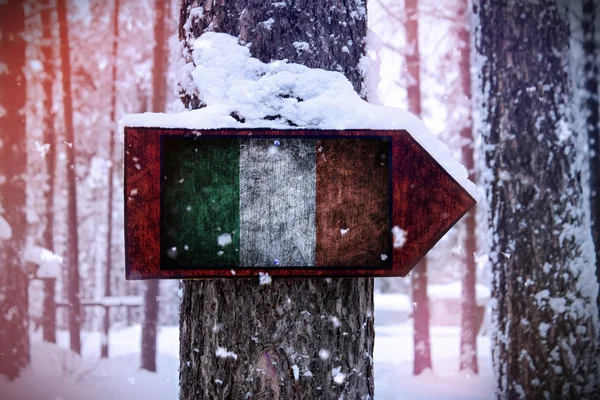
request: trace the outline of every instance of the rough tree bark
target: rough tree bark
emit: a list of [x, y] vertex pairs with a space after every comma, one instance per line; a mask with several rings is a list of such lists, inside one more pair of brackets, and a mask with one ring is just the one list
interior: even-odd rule
[[67, 198], [68, 251], [67, 260], [68, 264], [67, 283], [67, 298], [69, 305], [69, 320], [70, 346], [71, 350], [79, 354], [81, 350], [81, 340], [80, 335], [81, 323], [80, 282], [78, 258], [79, 253], [78, 236], [77, 202], [76, 183], [76, 145], [74, 137], [73, 114], [71, 83], [71, 70], [68, 26], [66, 0], [57, 0], [57, 4], [60, 46], [60, 55], [62, 71], [63, 107], [64, 112], [65, 140], [66, 144], [69, 148], [67, 152]]
[[[584, 79], [586, 126], [588, 134], [588, 141], [590, 148], [589, 156], [590, 162], [590, 200], [592, 224], [592, 235], [596, 252], [596, 273], [597, 279], [600, 285], [600, 164], [600, 100], [598, 56], [598, 49], [596, 41], [596, 31], [595, 26], [599, 6], [595, 0], [582, 0], [582, 19], [581, 23], [583, 34], [583, 49], [585, 58], [584, 65]], [[597, 298], [597, 303], [600, 311], [600, 294]]]
[[[54, 237], [53, 233], [54, 223], [55, 170], [56, 165], [55, 128], [54, 130], [55, 116], [53, 110], [53, 88], [56, 76], [55, 69], [55, 47], [54, 32], [55, 22], [53, 17], [55, 9], [53, 0], [51, 0], [40, 10], [42, 26], [42, 41], [40, 45], [43, 57], [43, 70], [42, 85], [44, 94], [43, 105], [43, 130], [44, 144], [49, 146], [45, 155], [45, 160], [47, 179], [47, 187], [44, 192], [45, 198], [45, 225], [43, 235], [44, 247], [54, 252]], [[43, 339], [48, 342], [56, 343], [56, 318], [55, 295], [56, 278], [44, 278], [43, 283], [44, 300], [43, 305]]]
[[[427, 369], [432, 369], [430, 338], [430, 308], [427, 290], [427, 260], [425, 256], [410, 275], [411, 281], [413, 312], [413, 337], [414, 347], [413, 374], [418, 375]], [[405, 10], [406, 20], [405, 24], [406, 40], [408, 47], [406, 58], [407, 72], [409, 76], [407, 89], [408, 107], [410, 112], [420, 117], [422, 113], [420, 75], [421, 69], [420, 64], [418, 8], [418, 0], [405, 0]]]
[[[152, 73], [153, 94], [152, 101], [152, 112], [160, 112], [164, 111], [166, 100], [166, 91], [167, 49], [167, 33], [165, 17], [170, 14], [170, 0], [155, 0], [153, 68]], [[142, 327], [141, 360], [141, 368], [154, 372], [156, 371], [156, 343], [159, 305], [158, 301], [159, 291], [159, 280], [148, 280], [146, 284], [144, 303], [144, 323]]]
[[[221, 398], [284, 399], [299, 398], [373, 398], [373, 279], [357, 279], [274, 279], [270, 285], [259, 286], [257, 280], [223, 280], [183, 281], [180, 318], [180, 399]], [[348, 77], [359, 93], [362, 87], [361, 74], [357, 64], [364, 53], [364, 38], [366, 34], [366, 18], [365, 5], [363, 1], [303, 0], [285, 4], [252, 0], [222, 2], [183, 0], [181, 10], [180, 37], [188, 47], [207, 29], [239, 36], [242, 43], [249, 43], [251, 54], [263, 61], [284, 59], [309, 66], [341, 71]], [[185, 96], [181, 99], [189, 109], [202, 106], [198, 98]], [[215, 353], [220, 346], [235, 353], [237, 358], [219, 358]], [[347, 378], [339, 383], [334, 382], [332, 372], [338, 366]], [[302, 51], [294, 46], [294, 42], [307, 42], [311, 51]], [[273, 24], [260, 24], [270, 18]], [[348, 52], [343, 51], [342, 43], [347, 46]]]
[[587, 157], [585, 153], [587, 134], [573, 130], [573, 97], [569, 64], [569, 29], [566, 10], [558, 6], [555, 0], [513, 0], [502, 3], [490, 0], [474, 1], [476, 20], [476, 43], [481, 91], [476, 102], [479, 106], [485, 163], [483, 168], [489, 206], [488, 219], [493, 233], [490, 238], [494, 305], [493, 312], [494, 338], [493, 357], [497, 383], [497, 397], [502, 398], [598, 398], [598, 324], [596, 299], [598, 288], [594, 270], [594, 252], [582, 183]]
[[[465, 255], [465, 265], [462, 278], [461, 313], [460, 369], [478, 373], [477, 348], [477, 335], [478, 331], [477, 304], [475, 287], [476, 283], [476, 271], [475, 254], [477, 250], [476, 229], [476, 210], [472, 209], [465, 217], [465, 224], [466, 234], [464, 243]], [[459, 19], [457, 37], [460, 47], [459, 66], [462, 94], [467, 99], [466, 112], [460, 134], [462, 141], [462, 160], [469, 173], [469, 180], [476, 182], [474, 159], [474, 150], [471, 109], [471, 50], [470, 17], [467, 0], [462, 0], [457, 14]]]
[[[110, 133], [108, 151], [108, 167], [107, 172], [108, 176], [107, 193], [107, 226], [105, 256], [106, 262], [104, 285], [104, 296], [107, 297], [111, 296], [112, 272], [112, 252], [114, 188], [114, 169], [115, 137], [117, 129], [118, 121], [116, 121], [117, 85], [118, 50], [119, 28], [119, 20], [120, 0], [114, 0], [112, 17], [113, 21], [113, 27], [112, 66], [111, 70], [112, 78], [110, 122], [114, 125]], [[110, 329], [110, 308], [105, 306], [103, 318], [103, 333], [107, 336], [103, 338], [101, 346], [101, 358], [107, 358], [109, 354], [108, 334]]]
[[[23, 4], [20, 0], [10, 0], [0, 3], [0, 89], [0, 157], [0, 225], [8, 224], [10, 228], [3, 226], [3, 235], [4, 239], [0, 239], [0, 374], [12, 379], [16, 378], [30, 362], [28, 304], [28, 280], [23, 267], [23, 252], [26, 234], [26, 218], [25, 214], [26, 196], [25, 175], [27, 162], [25, 125], [26, 85], [24, 70], [26, 63], [24, 32], [25, 28], [25, 18]], [[11, 229], [12, 235], [7, 234]]]

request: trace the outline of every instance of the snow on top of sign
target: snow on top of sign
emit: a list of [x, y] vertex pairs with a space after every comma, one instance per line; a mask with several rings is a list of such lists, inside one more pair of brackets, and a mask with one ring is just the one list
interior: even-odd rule
[[186, 63], [182, 58], [178, 70], [178, 80], [186, 93], [196, 96], [206, 107], [196, 110], [185, 110], [182, 104], [178, 101], [178, 112], [173, 114], [157, 113], [129, 114], [120, 121], [121, 131], [126, 127], [185, 128], [190, 129], [255, 128], [293, 129], [290, 122], [303, 129], [404, 129], [463, 187], [475, 198], [476, 186], [469, 181], [466, 169], [452, 157], [450, 149], [429, 132], [422, 121], [411, 113], [395, 108], [372, 105], [361, 99], [345, 76], [338, 72], [309, 68], [303, 65], [279, 61], [264, 63], [252, 57], [248, 48], [239, 44], [237, 38], [223, 33], [207, 32], [194, 41], [192, 52], [193, 63]]

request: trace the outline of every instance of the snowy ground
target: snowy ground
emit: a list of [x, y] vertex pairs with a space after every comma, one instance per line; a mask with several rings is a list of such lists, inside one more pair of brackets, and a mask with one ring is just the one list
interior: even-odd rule
[[[59, 332], [59, 347], [34, 340], [32, 347], [33, 365], [15, 382], [9, 383], [0, 379], [0, 397], [4, 400], [98, 400], [102, 399], [125, 400], [140, 398], [147, 400], [178, 399], [178, 327], [162, 327], [159, 333], [158, 354], [158, 373], [154, 374], [139, 370], [140, 325], [111, 332], [110, 339], [111, 359], [99, 360], [100, 336], [96, 333], [83, 334], [83, 358], [76, 357], [64, 349], [68, 347], [68, 337], [66, 332]], [[380, 318], [376, 321], [375, 362], [375, 395], [376, 400], [467, 399], [479, 400], [493, 398], [493, 383], [489, 339], [485, 337], [478, 337], [478, 352], [481, 372], [479, 376], [458, 373], [459, 327], [431, 327], [434, 371], [417, 377], [412, 376], [412, 326], [410, 322], [396, 323]], [[390, 301], [379, 294], [376, 298], [376, 310], [381, 307], [390, 308]]]
[[376, 326], [375, 355], [375, 400], [477, 400], [494, 399], [494, 387], [489, 338], [485, 337], [478, 337], [478, 348], [480, 375], [462, 374], [458, 373], [459, 357], [459, 343], [460, 331], [458, 327], [431, 327], [433, 370], [416, 377], [412, 375], [412, 357], [413, 353], [412, 338], [412, 322], [400, 325]]

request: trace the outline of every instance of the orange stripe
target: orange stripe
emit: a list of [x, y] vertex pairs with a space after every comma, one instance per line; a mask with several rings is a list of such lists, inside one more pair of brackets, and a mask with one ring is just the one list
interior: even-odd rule
[[388, 140], [376, 139], [332, 139], [316, 140], [316, 213], [317, 237], [316, 266], [375, 267], [384, 267], [391, 266], [390, 232], [390, 200], [389, 185]]

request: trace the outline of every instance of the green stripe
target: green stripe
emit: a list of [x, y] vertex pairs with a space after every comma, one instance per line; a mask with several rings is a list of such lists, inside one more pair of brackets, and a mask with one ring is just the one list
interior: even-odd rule
[[[239, 190], [239, 138], [220, 138], [201, 137], [195, 138], [175, 137], [163, 138], [163, 166], [161, 250], [161, 266], [168, 268], [177, 268], [209, 266], [233, 267], [239, 265], [239, 236], [240, 228], [239, 209], [240, 205]], [[232, 243], [223, 244], [229, 236]]]

